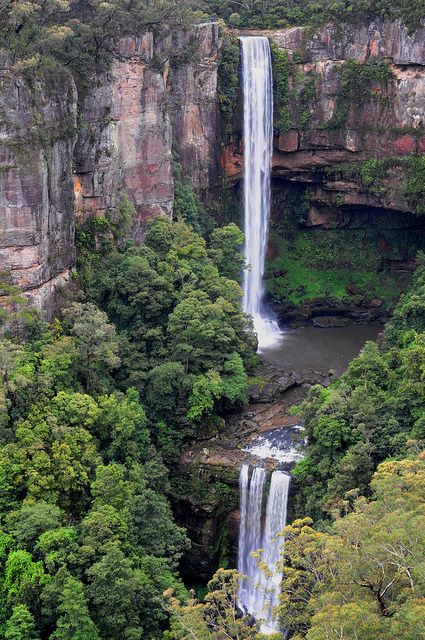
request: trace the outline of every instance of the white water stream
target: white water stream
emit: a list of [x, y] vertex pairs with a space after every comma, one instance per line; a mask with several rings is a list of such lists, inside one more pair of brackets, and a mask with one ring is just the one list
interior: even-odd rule
[[[238, 571], [245, 576], [241, 582], [239, 593], [239, 603], [242, 609], [261, 622], [261, 631], [266, 634], [276, 632], [278, 628], [273, 612], [278, 603], [282, 574], [275, 568], [280, 556], [280, 549], [283, 542], [282, 538], [276, 536], [285, 528], [290, 476], [281, 471], [272, 472], [264, 519], [263, 514], [263, 502], [265, 498], [266, 472], [265, 468], [255, 467], [250, 478], [249, 465], [243, 464], [240, 475], [240, 498], [241, 518], [239, 542]], [[269, 578], [258, 566], [258, 560], [251, 555], [262, 548], [261, 559], [273, 573]]]
[[279, 340], [280, 334], [277, 324], [262, 312], [263, 282], [265, 255], [267, 245], [270, 210], [270, 179], [273, 144], [273, 92], [271, 54], [269, 42], [266, 37], [249, 36], [240, 38], [242, 51], [242, 66], [244, 109], [244, 205], [245, 259], [250, 268], [245, 271], [243, 305], [245, 312], [252, 315], [255, 329], [258, 337], [259, 349], [270, 347]]

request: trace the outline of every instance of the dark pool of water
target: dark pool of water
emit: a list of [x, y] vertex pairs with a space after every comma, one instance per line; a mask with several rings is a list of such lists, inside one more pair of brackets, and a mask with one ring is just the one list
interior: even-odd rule
[[329, 328], [318, 328], [310, 326], [284, 330], [279, 344], [270, 349], [263, 349], [261, 354], [264, 359], [287, 370], [301, 371], [309, 369], [328, 372], [332, 368], [338, 376], [345, 371], [350, 361], [359, 354], [366, 341], [370, 340], [374, 341], [383, 330], [383, 325], [378, 322], [365, 325], [350, 325], [345, 327]]

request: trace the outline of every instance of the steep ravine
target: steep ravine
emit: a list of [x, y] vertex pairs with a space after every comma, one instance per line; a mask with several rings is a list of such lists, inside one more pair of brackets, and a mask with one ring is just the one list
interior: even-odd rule
[[[265, 33], [274, 45], [275, 75], [284, 91], [277, 95], [272, 181], [272, 212], [267, 279], [268, 300], [283, 323], [306, 322], [333, 324], [340, 317], [362, 322], [385, 316], [414, 270], [416, 251], [424, 245], [425, 217], [417, 214], [405, 188], [413, 169], [409, 159], [425, 152], [425, 30], [411, 34], [400, 24], [379, 21], [361, 26], [329, 25], [312, 33], [300, 27]], [[24, 74], [16, 72], [8, 55], [0, 53], [0, 271], [25, 290], [29, 298], [51, 317], [60, 288], [68, 281], [75, 263], [75, 225], [93, 216], [111, 215], [126, 195], [134, 202], [136, 213], [131, 230], [136, 241], [142, 241], [147, 219], [160, 213], [172, 214], [174, 194], [173, 151], [206, 207], [240, 195], [243, 149], [240, 118], [226, 123], [219, 108], [218, 73], [223, 40], [217, 23], [207, 23], [189, 31], [168, 33], [159, 40], [151, 33], [118, 42], [112, 68], [93, 79], [80, 96], [71, 75], [51, 79], [41, 73], [29, 83]], [[182, 487], [176, 487], [176, 512], [196, 543], [188, 562], [188, 573], [208, 578], [220, 557], [234, 553], [237, 528], [237, 465], [247, 457], [238, 446], [263, 429], [293, 424], [287, 410], [314, 381], [327, 382], [327, 368], [303, 376], [292, 372], [279, 373], [270, 388], [267, 379], [244, 414], [229, 419], [221, 432], [184, 454]]]
[[[424, 197], [409, 198], [409, 190], [414, 182], [423, 184], [423, 177], [418, 176], [415, 157], [423, 154], [425, 147], [425, 84], [424, 29], [410, 35], [402, 24], [378, 21], [360, 26], [329, 25], [313, 32], [300, 27], [277, 31], [260, 32], [269, 37], [273, 48], [275, 83], [275, 133], [272, 178], [272, 213], [267, 284], [268, 298], [283, 322], [306, 321], [318, 316], [347, 316], [359, 322], [385, 316], [409, 281], [409, 274], [414, 270], [416, 251], [423, 246], [424, 217], [416, 214], [415, 204]], [[242, 176], [243, 142], [240, 115], [228, 127], [231, 132], [222, 157], [229, 184], [238, 198]]]

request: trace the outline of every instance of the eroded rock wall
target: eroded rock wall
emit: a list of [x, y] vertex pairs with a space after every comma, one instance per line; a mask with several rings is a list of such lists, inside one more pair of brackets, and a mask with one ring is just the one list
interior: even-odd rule
[[173, 143], [185, 176], [189, 176], [196, 192], [205, 200], [209, 199], [217, 173], [220, 146], [217, 142], [217, 132], [220, 127], [217, 92], [217, 60], [220, 44], [219, 26], [208, 22], [192, 29], [162, 34], [161, 39], [148, 32], [142, 38], [130, 37], [120, 42], [110, 71], [94, 81], [83, 102], [81, 118], [84, 125], [78, 136], [75, 155], [75, 185], [77, 218], [83, 219], [93, 214], [104, 214], [117, 205], [125, 194], [135, 203], [137, 214], [132, 227], [136, 241], [142, 241], [146, 220], [161, 213], [171, 216], [173, 205]]
[[28, 297], [39, 307], [49, 312], [55, 290], [67, 281], [75, 256], [72, 175], [72, 160], [76, 122], [76, 89], [71, 77], [65, 74], [54, 82], [41, 72], [33, 75], [30, 82], [14, 68], [8, 56], [3, 53], [0, 57], [0, 272], [28, 292]]
[[[270, 42], [288, 55], [288, 127], [274, 138], [273, 177], [311, 183], [318, 205], [354, 206], [358, 205], [400, 211], [412, 210], [399, 190], [392, 188], [372, 193], [355, 180], [347, 181], [317, 173], [322, 169], [342, 164], [374, 158], [381, 159], [425, 152], [425, 28], [410, 34], [402, 24], [378, 21], [365, 25], [352, 26], [333, 24], [320, 28], [311, 36], [305, 28], [299, 27], [276, 31], [257, 32], [269, 37]], [[342, 85], [342, 70], [351, 60], [359, 64], [388, 63], [391, 74], [385, 87], [371, 78], [366, 90], [359, 85], [358, 95], [347, 95], [347, 88]], [[242, 170], [240, 135], [235, 135], [227, 148], [224, 163], [228, 174], [234, 182], [240, 179]]]

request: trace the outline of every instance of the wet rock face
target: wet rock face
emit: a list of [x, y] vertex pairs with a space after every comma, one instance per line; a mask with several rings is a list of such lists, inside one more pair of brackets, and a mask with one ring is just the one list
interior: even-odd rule
[[8, 55], [0, 54], [0, 272], [8, 274], [10, 281], [26, 290], [29, 298], [49, 316], [51, 312], [55, 291], [67, 281], [75, 258], [72, 174], [72, 163], [77, 101], [75, 85], [70, 77], [65, 75], [55, 84], [42, 75], [34, 77], [31, 85], [13, 69]]
[[[289, 81], [291, 96], [288, 107], [293, 127], [275, 137], [275, 149], [273, 157], [273, 177], [303, 183], [310, 183], [312, 204], [316, 202], [324, 208], [373, 207], [388, 210], [409, 211], [409, 206], [398, 189], [391, 183], [388, 188], [369, 193], [356, 179], [344, 180], [338, 176], [324, 175], [323, 169], [344, 163], [373, 158], [381, 159], [425, 152], [425, 29], [410, 34], [400, 22], [390, 23], [380, 20], [361, 26], [333, 24], [320, 28], [312, 36], [302, 27], [260, 33], [268, 36], [273, 44], [286, 51], [294, 72]], [[392, 75], [384, 91], [381, 84], [371, 81], [367, 95], [356, 95], [341, 118], [341, 71], [349, 60], [359, 63], [388, 62]], [[240, 136], [235, 134], [224, 154], [223, 163], [228, 177], [234, 182], [241, 178], [242, 172]], [[311, 216], [311, 224], [321, 224], [316, 210]]]

